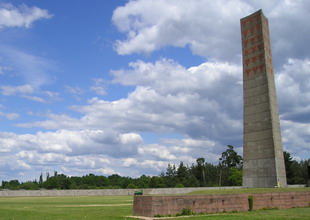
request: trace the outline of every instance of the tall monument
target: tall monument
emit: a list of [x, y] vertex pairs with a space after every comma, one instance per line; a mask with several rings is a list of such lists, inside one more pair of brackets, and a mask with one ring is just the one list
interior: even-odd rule
[[243, 187], [286, 187], [286, 176], [283, 153], [280, 127], [278, 109], [275, 85], [268, 25], [268, 19], [263, 15], [262, 9], [240, 20], [241, 27], [243, 62], [243, 82], [244, 104], [244, 121], [243, 170]]

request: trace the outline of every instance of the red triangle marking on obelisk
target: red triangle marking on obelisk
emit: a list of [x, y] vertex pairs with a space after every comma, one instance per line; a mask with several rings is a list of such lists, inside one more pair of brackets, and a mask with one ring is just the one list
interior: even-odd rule
[[253, 23], [253, 18], [251, 18], [249, 19], [251, 26]]
[[251, 37], [250, 40], [252, 45], [253, 45], [255, 41], [255, 37]]
[[246, 66], [248, 66], [249, 62], [250, 62], [250, 58], [247, 58], [245, 61]]
[[254, 73], [255, 75], [258, 67], [256, 66], [255, 66], [252, 68], [252, 69]]
[[247, 47], [248, 43], [248, 39], [245, 39], [244, 42], [244, 46]]
[[254, 31], [254, 27], [253, 26], [251, 27], [250, 28], [251, 35], [253, 35]]
[[252, 53], [255, 53], [256, 49], [255, 45], [254, 47], [251, 47]]
[[246, 73], [248, 77], [250, 74], [251, 69], [250, 71], [250, 69], [246, 69]]
[[248, 29], [245, 29], [245, 31], [244, 29], [242, 33], [244, 38], [248, 35], [247, 34]]
[[246, 26], [247, 20], [243, 20], [242, 22], [242, 26], [245, 27]]

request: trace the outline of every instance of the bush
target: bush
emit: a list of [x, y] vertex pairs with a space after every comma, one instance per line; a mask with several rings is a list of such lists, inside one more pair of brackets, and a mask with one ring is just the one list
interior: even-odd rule
[[182, 213], [181, 211], [181, 215], [194, 215], [194, 213], [191, 208], [192, 207], [186, 207], [188, 208], [183, 208]]
[[252, 195], [248, 197], [249, 209], [249, 211], [253, 211], [253, 207], [254, 199], [253, 195]]
[[179, 183], [174, 187], [177, 188], [184, 188], [184, 185]]

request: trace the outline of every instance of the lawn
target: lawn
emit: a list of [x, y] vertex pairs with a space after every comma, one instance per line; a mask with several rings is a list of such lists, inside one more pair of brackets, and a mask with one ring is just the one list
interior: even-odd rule
[[193, 216], [189, 217], [177, 218], [169, 219], [172, 220], [187, 220], [191, 219], [196, 220], [207, 220], [211, 219], [220, 220], [266, 220], [264, 219], [273, 220], [281, 220], [296, 219], [300, 219], [309, 220], [310, 218], [310, 207], [306, 207], [308, 208], [297, 208], [277, 210], [262, 210], [250, 212], [228, 213], [215, 214], [211, 214], [204, 216]]
[[107, 219], [111, 220], [118, 219], [125, 219], [124, 217], [132, 214], [133, 196], [96, 196], [88, 197], [83, 197], [8, 197], [10, 198], [0, 197], [0, 220], [62, 220], [85, 219], [90, 220]]

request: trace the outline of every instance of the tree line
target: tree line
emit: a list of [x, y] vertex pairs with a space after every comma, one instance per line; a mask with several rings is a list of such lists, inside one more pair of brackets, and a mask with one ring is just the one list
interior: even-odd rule
[[[204, 158], [198, 158], [194, 164], [186, 165], [181, 161], [177, 166], [174, 164], [168, 164], [167, 169], [157, 176], [151, 176], [143, 175], [137, 178], [125, 177], [115, 174], [108, 176], [102, 176], [90, 174], [80, 177], [74, 176], [70, 177], [63, 174], [58, 174], [55, 170], [52, 177], [48, 172], [44, 181], [42, 173], [38, 180], [23, 182], [20, 183], [18, 180], [2, 181], [1, 189], [9, 189], [13, 190], [24, 189], [28, 190], [45, 189], [123, 189], [128, 188], [132, 189], [137, 188], [163, 188], [186, 187], [203, 187], [226, 186], [242, 186], [242, 164], [243, 160], [241, 156], [235, 151], [233, 146], [228, 145], [226, 151], [223, 152], [217, 164], [206, 162]], [[307, 180], [307, 168], [310, 163], [310, 159], [298, 161], [294, 160], [288, 152], [284, 152], [284, 156], [287, 175], [287, 180], [288, 184], [305, 184]]]

